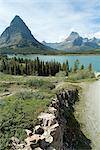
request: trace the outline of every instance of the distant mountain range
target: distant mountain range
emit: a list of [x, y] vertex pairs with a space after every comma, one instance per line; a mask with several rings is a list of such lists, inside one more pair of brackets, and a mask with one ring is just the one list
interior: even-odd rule
[[57, 43], [47, 43], [44, 41], [41, 43], [47, 46], [51, 47], [58, 50], [63, 50], [69, 53], [84, 53], [86, 51], [97, 49], [99, 49], [100, 47], [100, 39], [96, 39], [95, 37], [91, 39], [81, 37], [77, 32], [71, 32], [71, 33], [64, 41]]
[[59, 43], [46, 43], [44, 40], [41, 44], [38, 40], [36, 40], [29, 29], [24, 22], [19, 16], [15, 16], [13, 20], [11, 21], [10, 26], [6, 28], [4, 32], [1, 34], [0, 39], [0, 53], [4, 53], [9, 54], [9, 53], [14, 54], [21, 54], [19, 53], [26, 54], [33, 54], [31, 53], [40, 54], [52, 54], [77, 53], [100, 53], [100, 39], [96, 39], [95, 37], [91, 39], [81, 37], [77, 32], [73, 32], [63, 41]]

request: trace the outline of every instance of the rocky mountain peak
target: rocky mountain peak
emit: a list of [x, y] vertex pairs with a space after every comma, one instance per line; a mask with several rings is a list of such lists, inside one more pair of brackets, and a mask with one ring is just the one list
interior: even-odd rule
[[11, 22], [9, 27], [7, 27], [1, 35], [0, 38], [0, 48], [5, 47], [10, 47], [15, 49], [16, 48], [21, 48], [32, 47], [34, 49], [47, 49], [46, 47], [36, 40], [27, 26], [21, 18], [20, 18], [17, 14]]
[[78, 36], [80, 35], [76, 32], [72, 31], [70, 35], [71, 36]]
[[24, 23], [22, 19], [17, 15], [16, 15], [12, 21], [11, 20], [10, 26], [15, 25], [19, 23]]
[[78, 33], [73, 31], [72, 31], [70, 35], [68, 36], [67, 40], [74, 40], [79, 37], [80, 37]]
[[27, 26], [21, 18], [20, 18], [17, 14], [11, 22], [9, 27], [11, 32], [10, 31], [11, 35], [13, 32], [14, 34], [19, 32], [22, 36], [28, 39], [32, 39], [31, 40], [33, 39], [33, 35], [32, 35], [30, 30], [29, 30]]

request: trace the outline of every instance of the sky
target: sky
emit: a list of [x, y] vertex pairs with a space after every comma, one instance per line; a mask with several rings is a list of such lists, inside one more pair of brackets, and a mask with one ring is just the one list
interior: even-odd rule
[[40, 41], [53, 42], [58, 42], [62, 41], [67, 38], [69, 34], [73, 31], [79, 32], [80, 36], [87, 37], [91, 38], [95, 36], [95, 37], [100, 38], [100, 0], [0, 0], [0, 35], [10, 23], [12, 19], [13, 19], [15, 15], [19, 15], [23, 20], [29, 28], [36, 39]]

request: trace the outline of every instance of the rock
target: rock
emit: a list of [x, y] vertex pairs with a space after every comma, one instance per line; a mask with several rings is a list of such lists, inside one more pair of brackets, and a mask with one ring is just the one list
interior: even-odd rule
[[38, 147], [33, 150], [44, 150], [39, 147]]
[[56, 109], [53, 107], [49, 107], [48, 109], [49, 113], [51, 113], [57, 117], [58, 115], [57, 109]]
[[27, 129], [25, 131], [27, 135], [28, 136], [32, 136], [32, 131]]
[[34, 131], [35, 135], [36, 134], [42, 135], [44, 133], [44, 129], [39, 125], [37, 126], [35, 126]]
[[17, 149], [20, 150], [31, 150], [33, 149], [29, 146], [26, 146], [22, 149]]
[[41, 135], [37, 134], [33, 134], [31, 137], [27, 137], [25, 140], [26, 144], [29, 145], [33, 144], [37, 144], [40, 139], [41, 139]]
[[45, 131], [43, 135], [42, 134], [41, 139], [45, 139], [45, 142], [49, 143], [49, 144], [53, 142], [53, 138], [50, 134], [50, 130], [46, 130], [48, 131]]
[[56, 120], [56, 119], [55, 115], [47, 113], [41, 113], [38, 117], [39, 120], [42, 120], [42, 124], [44, 127], [48, 126], [52, 126], [50, 125], [55, 124]]
[[[39, 121], [40, 121], [38, 126], [37, 124], [33, 130], [33, 134], [32, 131], [26, 129], [27, 137], [25, 140], [25, 144], [21, 146], [19, 141], [18, 140], [18, 139], [13, 138], [13, 143], [16, 149], [13, 150], [16, 150], [54, 150], [63, 150], [72, 149], [72, 145], [70, 144], [73, 144], [75, 140], [74, 135], [71, 140], [72, 133], [73, 135], [72, 130], [69, 124], [68, 123], [69, 120], [66, 119], [66, 115], [71, 115], [69, 114], [64, 114], [68, 112], [67, 111], [72, 114], [72, 107], [75, 102], [76, 98], [76, 95], [74, 94], [78, 94], [73, 90], [68, 90], [64, 91], [63, 89], [63, 91], [58, 94], [57, 93], [57, 98], [53, 99], [49, 108], [48, 109], [48, 113], [43, 113], [42, 111], [38, 117]], [[65, 110], [66, 108], [66, 112]]]
[[17, 146], [21, 149], [25, 148], [25, 144], [21, 144], [17, 145]]
[[11, 140], [13, 143], [18, 144], [20, 143], [20, 140], [18, 138], [14, 137], [12, 137]]
[[50, 146], [50, 147], [47, 148], [47, 150], [56, 150], [56, 149]]

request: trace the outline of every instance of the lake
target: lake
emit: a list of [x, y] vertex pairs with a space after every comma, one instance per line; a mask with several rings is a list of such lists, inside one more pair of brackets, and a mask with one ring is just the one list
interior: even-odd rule
[[38, 57], [39, 57], [40, 60], [47, 61], [57, 61], [62, 63], [66, 61], [67, 59], [69, 62], [70, 67], [72, 67], [76, 59], [78, 59], [80, 62], [80, 64], [85, 64], [83, 65], [87, 66], [91, 63], [93, 66], [94, 70], [100, 72], [100, 56], [92, 55], [88, 56], [90, 55], [86, 56], [79, 56], [73, 55], [69, 56], [68, 54], [68, 56], [64, 55], [65, 56], [51, 55], [23, 55], [20, 54], [16, 55], [8, 55], [9, 58], [15, 57], [18, 58], [30, 59], [32, 60]]

